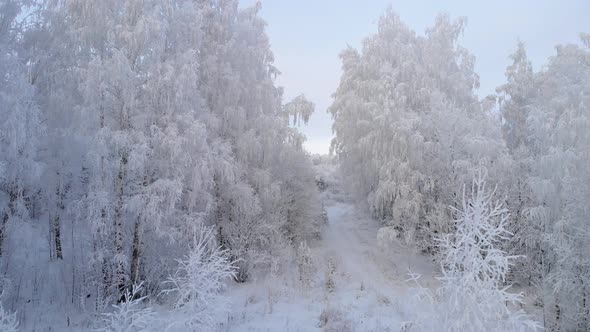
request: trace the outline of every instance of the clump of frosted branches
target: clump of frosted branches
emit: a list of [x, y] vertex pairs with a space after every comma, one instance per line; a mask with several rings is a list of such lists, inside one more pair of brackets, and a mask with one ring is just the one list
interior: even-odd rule
[[16, 312], [10, 312], [4, 308], [2, 303], [0, 300], [0, 331], [9, 332], [16, 332], [18, 328], [19, 323], [16, 314]]
[[151, 326], [154, 321], [154, 314], [150, 306], [145, 305], [146, 296], [141, 297], [142, 285], [133, 285], [132, 290], [126, 289], [124, 296], [124, 301], [113, 306], [114, 311], [102, 313], [102, 326], [95, 331], [104, 332], [122, 332], [149, 331]]
[[494, 200], [495, 189], [489, 192], [486, 187], [486, 171], [480, 171], [474, 177], [471, 189], [471, 198], [466, 198], [464, 189], [461, 209], [456, 209], [455, 232], [438, 238], [441, 255], [441, 268], [442, 276], [438, 278], [441, 284], [436, 293], [437, 303], [432, 293], [421, 287], [418, 282], [419, 274], [410, 274], [409, 281], [415, 282], [418, 287], [418, 296], [423, 300], [428, 300], [434, 305], [432, 319], [436, 324], [419, 324], [430, 326], [438, 330], [451, 331], [521, 331], [538, 329], [538, 325], [520, 310], [514, 311], [508, 306], [522, 304], [522, 294], [509, 292], [510, 285], [505, 285], [506, 276], [515, 256], [510, 256], [500, 249], [502, 242], [509, 240], [512, 234], [505, 228], [510, 216], [502, 203]]
[[480, 171], [474, 177], [471, 189], [471, 197], [467, 199], [463, 189], [463, 200], [461, 210], [456, 209], [456, 232], [447, 234], [438, 239], [441, 252], [441, 263], [442, 277], [439, 278], [442, 283], [438, 292], [444, 302], [441, 321], [446, 330], [511, 331], [522, 330], [526, 328], [535, 329], [537, 325], [522, 313], [522, 311], [511, 311], [507, 304], [518, 304], [522, 302], [522, 294], [511, 293], [504, 283], [512, 261], [516, 257], [510, 256], [500, 249], [502, 241], [508, 241], [512, 234], [505, 228], [510, 216], [501, 202], [494, 200], [495, 189], [489, 192], [486, 187], [486, 171]]
[[225, 288], [227, 279], [235, 277], [236, 269], [229, 257], [228, 252], [215, 244], [213, 232], [213, 228], [200, 227], [195, 233], [191, 250], [185, 258], [177, 260], [178, 266], [176, 271], [165, 283], [170, 286], [164, 292], [172, 297], [173, 308], [176, 314], [171, 325], [182, 324], [184, 328], [196, 330], [212, 330], [228, 310], [228, 300], [219, 293]]

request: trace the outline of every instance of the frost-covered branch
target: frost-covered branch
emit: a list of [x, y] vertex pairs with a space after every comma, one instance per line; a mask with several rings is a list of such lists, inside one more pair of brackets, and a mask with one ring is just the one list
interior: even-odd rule
[[174, 321], [169, 324], [178, 325], [197, 330], [209, 330], [215, 328], [222, 314], [226, 312], [228, 303], [226, 298], [219, 293], [225, 288], [227, 280], [236, 276], [236, 269], [233, 262], [229, 259], [227, 250], [222, 249], [216, 245], [214, 240], [213, 229], [202, 226], [195, 230], [190, 252], [185, 258], [177, 260], [178, 266], [176, 271], [165, 283], [167, 288], [163, 293], [170, 296], [173, 309], [180, 315], [174, 316]]
[[515, 257], [507, 255], [501, 248], [502, 241], [508, 240], [512, 234], [505, 229], [509, 214], [501, 202], [493, 200], [495, 191], [486, 189], [486, 171], [481, 170], [474, 176], [471, 191], [467, 193], [464, 190], [461, 210], [457, 210], [456, 229], [454, 233], [445, 235], [438, 239], [441, 252], [441, 267], [442, 275], [439, 279], [441, 283], [438, 294], [441, 300], [441, 319], [446, 331], [478, 330], [485, 331], [521, 331], [524, 327], [534, 330], [538, 325], [521, 311], [514, 312], [508, 305], [522, 304], [522, 294], [508, 292], [509, 286], [504, 285], [512, 261]]
[[121, 303], [112, 306], [113, 310], [102, 314], [102, 325], [95, 331], [104, 332], [134, 332], [145, 331], [153, 328], [153, 324], [155, 321], [155, 314], [150, 305], [146, 303], [147, 296], [141, 296], [142, 288], [142, 284], [137, 285], [133, 285], [131, 290], [125, 290], [124, 297]]

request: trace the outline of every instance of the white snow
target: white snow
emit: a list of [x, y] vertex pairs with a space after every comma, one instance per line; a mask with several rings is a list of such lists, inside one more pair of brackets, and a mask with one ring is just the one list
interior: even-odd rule
[[[303, 289], [298, 281], [297, 266], [279, 276], [234, 286], [228, 293], [233, 302], [233, 309], [226, 326], [228, 331], [312, 331], [321, 330], [320, 315], [328, 316], [326, 330], [343, 331], [398, 331], [406, 318], [409, 308], [407, 274], [408, 270], [422, 274], [423, 286], [432, 285], [433, 266], [429, 258], [416, 254], [396, 241], [392, 242], [388, 248], [382, 248], [377, 243], [378, 223], [354, 204], [350, 198], [334, 198], [334, 192], [341, 192], [333, 186], [323, 195], [329, 220], [322, 232], [322, 239], [310, 245], [317, 270], [315, 279], [310, 289]], [[329, 293], [326, 284], [330, 268], [329, 260], [335, 268], [334, 278], [334, 290]]]

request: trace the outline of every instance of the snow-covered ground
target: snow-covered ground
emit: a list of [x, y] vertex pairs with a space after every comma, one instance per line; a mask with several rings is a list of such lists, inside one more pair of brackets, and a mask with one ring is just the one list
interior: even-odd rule
[[[424, 287], [432, 284], [433, 264], [429, 258], [417, 254], [395, 241], [388, 243], [386, 247], [378, 244], [377, 236], [380, 225], [354, 205], [352, 200], [342, 195], [338, 185], [332, 181], [323, 196], [329, 220], [322, 233], [322, 239], [309, 244], [316, 269], [312, 283], [307, 288], [302, 284], [296, 267], [280, 276], [233, 286], [228, 293], [233, 303], [232, 312], [228, 318], [227, 331], [328, 331], [399, 331], [410, 310], [408, 289], [411, 285], [406, 281], [408, 270], [422, 274], [421, 282]], [[333, 287], [328, 286], [333, 280]]]
[[[231, 282], [225, 294], [231, 302], [231, 309], [219, 331], [250, 331], [255, 332], [278, 331], [288, 332], [309, 331], [391, 331], [403, 331], [402, 327], [413, 322], [431, 321], [432, 306], [428, 301], [419, 302], [413, 290], [414, 284], [408, 281], [410, 271], [421, 275], [420, 286], [433, 290], [437, 286], [435, 266], [431, 258], [417, 253], [394, 238], [379, 237], [381, 225], [367, 214], [366, 210], [346, 194], [335, 167], [323, 164], [315, 167], [327, 188], [322, 197], [328, 220], [322, 230], [321, 238], [309, 243], [310, 253], [313, 263], [313, 275], [307, 284], [300, 279], [300, 271], [296, 262], [284, 263], [278, 272], [265, 277], [239, 284]], [[68, 308], [50, 306], [51, 310], [35, 319], [21, 316], [26, 312], [35, 312], [34, 309], [22, 311], [20, 319], [26, 323], [20, 326], [26, 330], [47, 331], [83, 331], [91, 330], [98, 317], [70, 314]], [[167, 309], [155, 306], [156, 317], [163, 322], [175, 321]], [[531, 305], [524, 307], [528, 312], [540, 315]], [[184, 331], [182, 327], [176, 326], [172, 331]], [[527, 297], [527, 304], [533, 301]], [[49, 295], [42, 298], [54, 298]]]

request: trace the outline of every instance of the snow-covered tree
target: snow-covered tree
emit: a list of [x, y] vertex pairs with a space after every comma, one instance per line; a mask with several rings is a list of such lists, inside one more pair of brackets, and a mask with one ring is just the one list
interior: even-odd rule
[[510, 242], [505, 246], [510, 253], [525, 255], [518, 259], [512, 272], [514, 275], [513, 280], [522, 284], [539, 286], [541, 282], [541, 273], [539, 264], [544, 244], [542, 232], [543, 225], [531, 220], [528, 215], [527, 210], [533, 202], [533, 196], [528, 179], [530, 175], [530, 165], [533, 157], [528, 147], [533, 139], [530, 128], [527, 123], [527, 119], [533, 108], [531, 103], [535, 95], [535, 77], [523, 43], [519, 41], [516, 50], [510, 57], [513, 62], [506, 70], [507, 83], [496, 89], [499, 94], [498, 102], [503, 121], [503, 136], [514, 160], [514, 164], [511, 172], [506, 174], [506, 178], [512, 178], [506, 206], [510, 209], [512, 222], [508, 226], [513, 235]]
[[307, 124], [315, 109], [315, 105], [311, 102], [303, 95], [299, 95], [289, 102], [283, 105], [282, 113], [285, 118], [287, 123], [293, 127], [288, 128], [287, 134], [288, 132], [287, 140], [292, 146], [299, 150], [303, 150], [303, 144], [306, 137], [295, 128], [303, 124]]
[[441, 285], [437, 292], [441, 300], [441, 323], [446, 331], [476, 330], [481, 331], [521, 331], [527, 328], [534, 331], [536, 324], [521, 311], [514, 312], [508, 305], [522, 303], [522, 295], [508, 292], [509, 286], [505, 286], [506, 277], [515, 257], [509, 255], [501, 249], [502, 242], [509, 240], [511, 233], [507, 231], [508, 210], [502, 207], [502, 202], [494, 199], [495, 190], [489, 190], [486, 186], [486, 171], [480, 171], [474, 177], [470, 193], [463, 192], [462, 206], [457, 211], [456, 228], [453, 233], [444, 235], [439, 238], [441, 273]]
[[496, 89], [500, 95], [499, 103], [504, 120], [503, 127], [503, 131], [508, 147], [513, 151], [518, 150], [529, 138], [526, 120], [530, 109], [530, 101], [534, 94], [534, 75], [531, 62], [528, 60], [524, 44], [519, 40], [516, 50], [510, 57], [513, 62], [506, 70], [507, 83]]
[[456, 204], [459, 194], [455, 188], [470, 180], [464, 176], [480, 165], [489, 167], [495, 181], [511, 163], [501, 138], [500, 123], [489, 114], [487, 108], [476, 97], [475, 90], [479, 85], [479, 77], [474, 71], [474, 57], [458, 43], [458, 38], [465, 26], [465, 19], [452, 21], [446, 16], [439, 16], [432, 28], [427, 29], [425, 36], [420, 36], [403, 24], [397, 15], [389, 11], [380, 19], [378, 33], [364, 40], [362, 52], [350, 48], [342, 52], [343, 74], [330, 111], [333, 116], [335, 137], [331, 147], [339, 156], [344, 173], [351, 179], [351, 187], [361, 197], [365, 197], [374, 215], [388, 226], [394, 226], [407, 241], [427, 250], [434, 250], [432, 236], [452, 230], [452, 217], [446, 206]]
[[546, 277], [544, 281], [546, 318], [549, 322], [548, 327], [569, 330], [588, 330], [590, 324], [588, 303], [589, 289], [586, 282], [590, 277], [590, 262], [586, 251], [590, 248], [590, 217], [586, 207], [589, 197], [587, 164], [590, 160], [590, 119], [588, 111], [590, 103], [590, 45], [586, 43], [585, 47], [574, 45], [557, 46], [557, 54], [551, 58], [546, 70], [538, 74], [538, 81], [541, 97], [534, 101], [535, 108], [526, 121], [533, 130], [532, 135], [535, 139], [529, 147], [534, 157], [531, 167], [530, 185], [535, 196], [535, 205], [530, 208], [531, 218], [544, 226], [551, 252], [544, 258], [544, 270]]
[[[203, 9], [204, 25], [210, 28], [205, 30], [199, 79], [203, 98], [207, 107], [219, 120], [211, 125], [228, 148], [214, 174], [215, 200], [215, 223], [219, 229], [219, 241], [238, 262], [237, 280], [244, 281], [248, 279], [253, 268], [267, 266], [286, 241], [317, 234], [321, 213], [317, 190], [309, 186], [315, 181], [309, 160], [301, 148], [300, 136], [287, 127], [281, 102], [282, 90], [275, 85], [274, 79], [279, 72], [272, 64], [273, 58], [268, 39], [264, 32], [265, 23], [257, 16], [260, 6], [239, 10], [237, 1], [210, 2]], [[310, 105], [305, 103], [304, 116], [311, 112]], [[299, 241], [289, 241], [295, 246]]]
[[315, 109], [315, 105], [310, 101], [303, 95], [299, 95], [291, 101], [283, 106], [283, 111], [285, 116], [289, 118], [289, 122], [296, 126], [301, 124], [302, 121], [305, 124], [307, 124], [309, 120]]
[[556, 48], [557, 52], [540, 72], [533, 74], [521, 44], [513, 57], [515, 63], [507, 69], [508, 83], [500, 88], [503, 100], [500, 108], [504, 116], [506, 140], [518, 165], [516, 172], [518, 180], [517, 189], [519, 210], [523, 211], [522, 217], [518, 218], [517, 237], [521, 244], [514, 252], [530, 255], [524, 267], [533, 284], [539, 286], [544, 308], [545, 327], [551, 330], [563, 330], [582, 331], [588, 329], [589, 316], [587, 283], [589, 262], [586, 253], [590, 246], [589, 217], [583, 202], [588, 200], [588, 178], [587, 165], [590, 159], [588, 152], [590, 146], [588, 109], [589, 99], [590, 66], [587, 35], [581, 35], [584, 46], [572, 45], [561, 45]]
[[3, 246], [9, 230], [8, 224], [12, 220], [27, 219], [30, 215], [33, 195], [37, 194], [38, 178], [41, 174], [42, 164], [38, 159], [39, 141], [44, 132], [39, 108], [34, 99], [34, 88], [28, 78], [27, 73], [27, 64], [18, 53], [22, 51], [22, 36], [26, 21], [22, 17], [22, 11], [26, 9], [30, 1], [5, 0], [0, 2], [0, 157], [0, 257], [5, 253]]

